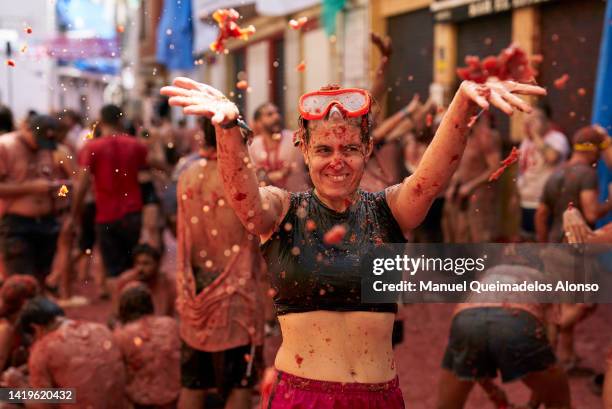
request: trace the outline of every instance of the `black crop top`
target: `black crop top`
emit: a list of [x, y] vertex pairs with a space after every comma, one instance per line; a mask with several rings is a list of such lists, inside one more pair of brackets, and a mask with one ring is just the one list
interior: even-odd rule
[[[267, 262], [270, 281], [275, 294], [273, 298], [278, 315], [319, 310], [348, 311], [397, 312], [397, 304], [361, 304], [361, 278], [360, 267], [361, 257], [376, 244], [405, 242], [401, 229], [394, 218], [386, 201], [384, 191], [373, 193], [358, 191], [358, 198], [347, 211], [340, 213], [329, 208], [320, 201], [313, 192], [291, 193], [289, 210], [275, 233], [262, 247], [263, 255]], [[334, 226], [340, 224], [346, 226], [346, 233], [340, 244], [326, 245], [323, 241], [324, 234]]]

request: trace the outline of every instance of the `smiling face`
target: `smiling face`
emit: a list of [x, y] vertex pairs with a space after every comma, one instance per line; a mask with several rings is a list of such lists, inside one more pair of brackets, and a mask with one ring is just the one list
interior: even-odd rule
[[343, 203], [346, 199], [350, 199], [357, 190], [364, 172], [366, 162], [372, 152], [372, 143], [366, 144], [362, 142], [361, 124], [361, 118], [354, 118], [346, 119], [341, 115], [335, 115], [331, 113], [329, 119], [313, 121], [309, 121], [308, 125], [309, 137], [308, 143], [301, 145], [305, 161], [309, 168], [310, 175], [318, 196], [328, 204]]

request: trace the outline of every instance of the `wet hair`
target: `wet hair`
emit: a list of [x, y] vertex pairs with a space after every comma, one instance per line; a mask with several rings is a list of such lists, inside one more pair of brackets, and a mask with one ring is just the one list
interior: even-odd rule
[[606, 140], [607, 136], [605, 132], [601, 128], [590, 125], [581, 128], [575, 132], [572, 138], [572, 144], [592, 144], [598, 147], [602, 143]]
[[160, 99], [156, 106], [156, 113], [158, 117], [158, 118], [169, 119], [171, 118], [171, 111], [169, 103], [169, 98], [163, 98], [161, 99]]
[[73, 109], [69, 109], [65, 111], [64, 116], [71, 119], [76, 123], [82, 126], [83, 124], [82, 118], [80, 114]]
[[216, 132], [215, 128], [210, 119], [205, 117], [201, 117], [199, 123], [199, 124], [204, 135], [204, 142], [206, 146], [216, 149], [217, 144], [216, 139]]
[[[361, 129], [361, 143], [367, 144], [371, 140], [373, 127], [374, 127], [374, 118], [371, 110], [369, 113], [360, 117]], [[308, 145], [310, 138], [310, 132], [308, 126], [309, 121], [305, 119], [301, 116], [299, 116], [298, 121], [298, 129], [295, 134], [295, 140], [299, 143], [303, 142]]]
[[20, 274], [9, 276], [0, 289], [0, 298], [3, 302], [0, 306], [0, 315], [5, 317], [18, 312], [26, 301], [36, 296], [39, 290], [39, 286], [37, 281], [34, 277], [27, 275], [21, 275]]
[[550, 103], [545, 99], [540, 99], [537, 105], [537, 108], [542, 111], [547, 119], [550, 120], [552, 119], [552, 109]]
[[269, 106], [273, 106], [276, 107], [276, 105], [271, 102], [266, 102], [261, 104], [255, 109], [253, 117], [254, 121], [258, 121], [261, 117], [265, 108]]
[[129, 119], [125, 121], [124, 124], [123, 128], [128, 135], [133, 135], [135, 136], [137, 132], [136, 125], [136, 121], [134, 120]]
[[118, 314], [120, 322], [125, 323], [136, 320], [144, 316], [154, 314], [154, 307], [151, 292], [145, 285], [139, 282], [130, 282], [125, 286], [121, 292], [119, 304], [119, 310]]
[[5, 133], [14, 131], [14, 121], [12, 112], [9, 107], [0, 104], [0, 133]]
[[30, 130], [36, 138], [40, 148], [42, 144], [49, 145], [54, 147], [55, 141], [59, 140], [59, 132], [61, 131], [60, 122], [57, 118], [49, 115], [43, 115], [33, 114], [27, 118], [26, 122]]
[[116, 128], [120, 128], [122, 123], [122, 113], [121, 109], [117, 106], [112, 104], [107, 104], [101, 108], [100, 113], [100, 123]]
[[45, 326], [49, 325], [57, 318], [65, 315], [63, 309], [49, 299], [42, 297], [36, 297], [27, 302], [22, 309], [18, 320], [17, 327], [22, 333], [30, 335], [34, 333], [34, 329], [33, 324]]
[[132, 251], [133, 259], [134, 261], [138, 255], [147, 255], [152, 258], [159, 264], [161, 260], [161, 255], [160, 251], [150, 245], [145, 243], [141, 243], [134, 247]]

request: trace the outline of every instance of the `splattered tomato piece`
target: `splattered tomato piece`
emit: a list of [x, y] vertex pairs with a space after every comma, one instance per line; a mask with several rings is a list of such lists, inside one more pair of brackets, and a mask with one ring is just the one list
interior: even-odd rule
[[301, 17], [296, 20], [297, 19], [292, 19], [289, 21], [289, 25], [291, 29], [295, 30], [299, 30], [300, 29], [308, 22], [308, 18], [306, 17]]
[[341, 242], [346, 234], [346, 227], [342, 225], [334, 225], [331, 229], [326, 232], [323, 239], [324, 243], [330, 245], [337, 244]]
[[245, 80], [241, 80], [236, 83], [236, 88], [242, 90], [246, 90], [248, 87], [248, 82]]
[[8, 59], [6, 62], [7, 66], [14, 67], [16, 66], [14, 65], [16, 65], [14, 60], [12, 59]]
[[467, 56], [465, 59], [466, 66], [457, 69], [457, 74], [461, 79], [473, 81], [479, 83], [484, 83], [491, 77], [496, 77], [502, 80], [513, 80], [521, 82], [531, 82], [534, 78], [536, 74], [535, 69], [531, 67], [529, 59], [526, 53], [516, 44], [511, 44], [510, 46], [501, 51], [499, 55], [495, 56], [489, 56], [481, 60], [476, 56]]
[[520, 153], [520, 150], [515, 147], [513, 147], [509, 155], [503, 160], [502, 160], [500, 168], [493, 172], [489, 178], [489, 182], [496, 180], [502, 175], [506, 168], [510, 167], [514, 163], [518, 161]]
[[310, 232], [315, 230], [316, 228], [316, 224], [312, 219], [308, 219], [306, 222], [306, 230]]
[[306, 68], [306, 65], [304, 61], [303, 61], [296, 67], [296, 71], [300, 72], [304, 72]]
[[554, 83], [555, 88], [560, 89], [564, 89], [570, 77], [568, 74], [563, 74], [563, 75], [555, 80]]
[[210, 45], [210, 49], [218, 54], [225, 50], [225, 43], [228, 39], [237, 38], [247, 41], [251, 35], [255, 33], [255, 27], [251, 25], [245, 28], [241, 28], [236, 22], [240, 17], [240, 14], [234, 9], [218, 9], [213, 14], [213, 19], [217, 22], [219, 29], [219, 33], [216, 40]]
[[66, 185], [62, 185], [59, 190], [58, 192], [58, 196], [61, 197], [67, 197], [67, 195], [69, 191], [67, 186]]

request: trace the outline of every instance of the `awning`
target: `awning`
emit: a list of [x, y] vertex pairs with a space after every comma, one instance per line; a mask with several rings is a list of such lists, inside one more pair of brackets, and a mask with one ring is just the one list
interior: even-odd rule
[[434, 20], [438, 22], [457, 22], [477, 17], [503, 12], [518, 8], [550, 2], [556, 0], [437, 0], [431, 4], [430, 9], [434, 15]]
[[321, 0], [293, 0], [289, 1], [285, 0], [195, 0], [197, 4], [197, 11], [198, 15], [205, 14], [210, 14], [216, 10], [222, 8], [233, 8], [255, 4], [257, 13], [264, 16], [281, 16], [295, 13], [321, 3]]
[[259, 14], [267, 16], [279, 16], [292, 14], [321, 3], [321, 0], [294, 0], [290, 1], [282, 0], [256, 0], [256, 9]]

